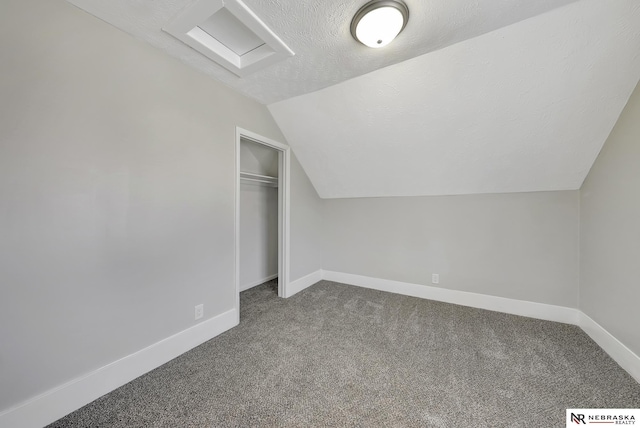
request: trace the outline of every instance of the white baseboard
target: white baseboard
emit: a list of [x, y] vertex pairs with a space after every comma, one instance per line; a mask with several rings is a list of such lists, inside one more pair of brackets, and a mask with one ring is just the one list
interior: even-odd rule
[[402, 282], [331, 271], [323, 271], [323, 279], [382, 291], [456, 304], [534, 318], [577, 325], [587, 334], [615, 361], [635, 379], [640, 383], [640, 357], [632, 351], [596, 322], [578, 309], [505, 298]]
[[40, 428], [87, 404], [105, 394], [156, 368], [229, 329], [237, 325], [237, 309], [232, 309], [129, 355], [87, 374], [37, 396], [21, 404], [0, 413], [0, 427], [25, 428]]
[[318, 270], [303, 277], [289, 283], [286, 290], [286, 298], [290, 297], [314, 284], [323, 279], [323, 270]]
[[584, 313], [580, 312], [579, 321], [579, 326], [613, 359], [637, 381], [640, 383], [640, 357], [637, 355], [595, 321]]
[[499, 297], [429, 286], [382, 279], [331, 271], [323, 271], [323, 279], [383, 291], [460, 305], [529, 317], [578, 325], [578, 309]]
[[[152, 370], [238, 324], [237, 309], [232, 309], [85, 375], [35, 397], [21, 404], [0, 413], [0, 427], [25, 428], [39, 428], [56, 420], [136, 378]], [[576, 309], [447, 289], [331, 271], [319, 270], [289, 283], [286, 297], [290, 297], [323, 279], [388, 292], [535, 318], [578, 325], [624, 369], [640, 383], [640, 357], [628, 348], [590, 317]]]
[[240, 286], [240, 292], [245, 291], [249, 289], [262, 284], [266, 282], [274, 279], [278, 277], [278, 273], [271, 275], [264, 278], [260, 280], [255, 281], [251, 283], [243, 285]]

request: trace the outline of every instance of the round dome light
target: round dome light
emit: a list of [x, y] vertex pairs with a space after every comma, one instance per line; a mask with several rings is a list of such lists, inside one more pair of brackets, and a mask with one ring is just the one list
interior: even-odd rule
[[352, 20], [351, 27], [351, 32], [354, 38], [365, 45], [372, 48], [378, 48], [383, 47], [390, 43], [403, 29], [408, 21], [409, 13], [407, 6], [402, 2], [394, 0], [374, 0], [364, 5], [357, 13]]

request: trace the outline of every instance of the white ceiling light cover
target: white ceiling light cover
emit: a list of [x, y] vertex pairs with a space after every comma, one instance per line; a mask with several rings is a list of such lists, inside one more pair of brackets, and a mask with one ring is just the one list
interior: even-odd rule
[[263, 22], [240, 0], [200, 0], [184, 11], [167, 26], [162, 29], [224, 67], [238, 76], [242, 77], [294, 55], [293, 51]]
[[[232, 88], [264, 104], [268, 104], [315, 91], [426, 53], [436, 51], [564, 6], [578, 0], [484, 0], [480, 1], [448, 0], [410, 1], [410, 22], [404, 32], [393, 43], [393, 49], [384, 49], [384, 55], [377, 49], [359, 48], [350, 32], [351, 20], [365, 1], [325, 0], [313, 2], [295, 0], [241, 0], [260, 18], [295, 52], [294, 56], [257, 71], [242, 79], [167, 32], [168, 24], [184, 11], [190, 9], [197, 0], [66, 0], [72, 4], [176, 58]], [[204, 29], [203, 23], [215, 10], [199, 17], [200, 21], [193, 24], [187, 31], [198, 25]], [[602, 3], [611, 4], [618, 0], [610, 0]]]
[[322, 90], [269, 105], [269, 109], [320, 196], [326, 198], [446, 195], [564, 190], [578, 190], [640, 77], [640, 5], [637, 0], [582, 0], [559, 9], [440, 50], [352, 79]]
[[[380, 1], [369, 3], [363, 7], [354, 18], [352, 30], [356, 39], [365, 45], [372, 48], [380, 48], [385, 46], [395, 39], [405, 26], [408, 15], [408, 10], [405, 5], [394, 1]], [[399, 8], [403, 8], [402, 12]]]

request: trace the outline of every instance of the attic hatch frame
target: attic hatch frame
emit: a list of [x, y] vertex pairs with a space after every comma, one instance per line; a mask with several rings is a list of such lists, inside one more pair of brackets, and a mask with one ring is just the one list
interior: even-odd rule
[[[259, 17], [240, 0], [200, 0], [183, 11], [162, 29], [166, 32], [215, 62], [239, 77], [244, 77], [248, 75], [294, 55], [294, 53]], [[257, 37], [263, 43], [246, 53], [238, 53], [217, 39], [215, 34], [210, 34], [200, 26], [220, 11], [230, 13], [240, 25], [235, 31], [244, 32], [244, 36]]]
[[235, 274], [236, 306], [238, 321], [240, 316], [240, 220], [241, 148], [241, 141], [246, 140], [276, 150], [278, 154], [278, 296], [285, 298], [291, 297], [288, 290], [289, 282], [290, 252], [290, 147], [286, 145], [236, 126], [235, 159], [235, 235], [234, 241], [235, 253]]

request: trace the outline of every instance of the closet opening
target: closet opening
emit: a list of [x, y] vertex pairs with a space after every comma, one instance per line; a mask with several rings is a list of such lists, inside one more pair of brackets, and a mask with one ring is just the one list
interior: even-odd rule
[[277, 278], [279, 297], [287, 297], [289, 254], [289, 198], [290, 150], [288, 146], [238, 127], [236, 131], [235, 242], [235, 269], [236, 307], [239, 318], [240, 292]]

